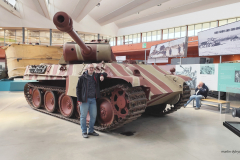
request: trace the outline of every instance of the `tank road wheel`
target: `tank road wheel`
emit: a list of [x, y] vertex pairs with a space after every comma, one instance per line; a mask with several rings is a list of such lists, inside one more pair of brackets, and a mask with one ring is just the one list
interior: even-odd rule
[[98, 114], [97, 120], [99, 124], [105, 125], [109, 125], [113, 123], [114, 117], [114, 112], [111, 102], [108, 98], [104, 97], [103, 97], [99, 99], [98, 98], [97, 104], [98, 112], [97, 116]]
[[61, 114], [65, 117], [69, 118], [73, 115], [74, 109], [74, 105], [73, 98], [67, 95], [66, 96], [63, 92], [59, 98], [59, 107]]
[[44, 105], [46, 110], [51, 113], [55, 112], [55, 109], [56, 111], [58, 105], [57, 101], [57, 97], [55, 93], [51, 91], [46, 91], [44, 95]]
[[41, 90], [36, 88], [34, 90], [33, 88], [32, 95], [32, 103], [34, 108], [39, 109], [41, 107], [43, 99], [43, 97], [41, 93]]

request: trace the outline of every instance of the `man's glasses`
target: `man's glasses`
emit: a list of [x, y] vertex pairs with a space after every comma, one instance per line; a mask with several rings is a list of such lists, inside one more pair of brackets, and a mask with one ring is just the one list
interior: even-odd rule
[[94, 67], [89, 67], [89, 69], [94, 69]]

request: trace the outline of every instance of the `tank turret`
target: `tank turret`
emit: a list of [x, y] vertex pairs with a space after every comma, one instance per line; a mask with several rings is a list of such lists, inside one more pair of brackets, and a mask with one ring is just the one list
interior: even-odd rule
[[115, 61], [115, 58], [112, 52], [111, 47], [108, 43], [98, 43], [100, 42], [92, 43], [84, 43], [76, 32], [73, 28], [73, 21], [72, 19], [67, 13], [63, 12], [58, 12], [53, 16], [53, 21], [56, 26], [58, 30], [68, 33], [76, 43], [68, 43], [64, 44], [63, 49], [63, 56], [65, 61], [71, 63], [75, 63], [76, 61], [95, 62], [99, 62], [104, 61], [106, 62], [111, 61]]

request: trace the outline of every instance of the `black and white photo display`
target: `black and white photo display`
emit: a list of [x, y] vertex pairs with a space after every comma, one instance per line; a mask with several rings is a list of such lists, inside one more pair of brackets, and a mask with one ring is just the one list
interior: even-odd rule
[[236, 21], [238, 22], [235, 22], [218, 27], [199, 32], [198, 35], [198, 42], [199, 56], [208, 56], [227, 55], [240, 54], [240, 21]]

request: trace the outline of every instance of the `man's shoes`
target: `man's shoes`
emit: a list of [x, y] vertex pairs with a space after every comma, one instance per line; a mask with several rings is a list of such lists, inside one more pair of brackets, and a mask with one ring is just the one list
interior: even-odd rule
[[199, 110], [201, 108], [195, 107], [195, 110]]
[[186, 108], [187, 104], [184, 104], [183, 107]]
[[92, 133], [88, 133], [88, 135], [97, 136], [99, 136], [99, 134], [94, 131]]
[[88, 138], [88, 137], [87, 133], [82, 133], [83, 138]]

